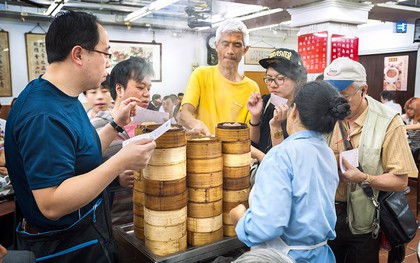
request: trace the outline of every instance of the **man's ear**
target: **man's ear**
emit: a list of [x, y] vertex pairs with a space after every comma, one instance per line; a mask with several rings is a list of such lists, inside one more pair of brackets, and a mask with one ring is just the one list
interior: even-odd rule
[[123, 91], [124, 93], [124, 88], [122, 84], [118, 83], [116, 85], [116, 94], [121, 97], [122, 97]]

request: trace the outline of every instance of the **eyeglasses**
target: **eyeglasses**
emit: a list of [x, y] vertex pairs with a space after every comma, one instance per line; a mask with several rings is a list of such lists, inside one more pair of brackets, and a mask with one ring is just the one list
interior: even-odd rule
[[94, 49], [86, 49], [89, 51], [96, 52], [104, 55], [106, 59], [110, 60], [112, 56], [112, 54], [105, 52]]
[[349, 96], [343, 96], [342, 94], [342, 97], [346, 99], [349, 103], [350, 102], [358, 92], [362, 90], [362, 86], [361, 88], [358, 88], [353, 95]]
[[272, 84], [273, 82], [274, 81], [277, 86], [280, 86], [284, 84], [284, 81], [288, 78], [286, 77], [277, 77], [273, 78], [265, 77], [263, 79], [266, 85], [268, 86]]

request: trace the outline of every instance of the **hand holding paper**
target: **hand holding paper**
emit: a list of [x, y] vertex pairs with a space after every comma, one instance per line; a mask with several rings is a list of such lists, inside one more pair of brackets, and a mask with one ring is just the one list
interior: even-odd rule
[[128, 144], [133, 141], [142, 139], [144, 138], [156, 140], [157, 139], [167, 131], [171, 128], [171, 120], [168, 120], [163, 124], [153, 131], [154, 132], [138, 135], [127, 140], [123, 141], [123, 147], [124, 147]]
[[272, 93], [271, 92], [270, 103], [274, 105], [274, 106], [278, 106], [286, 104], [288, 101], [288, 100]]
[[358, 155], [358, 149], [356, 148], [351, 150], [350, 150], [340, 153], [339, 158], [339, 162], [340, 168], [343, 173], [347, 170], [343, 164], [343, 158], [351, 165], [355, 167], [357, 167], [359, 166]]

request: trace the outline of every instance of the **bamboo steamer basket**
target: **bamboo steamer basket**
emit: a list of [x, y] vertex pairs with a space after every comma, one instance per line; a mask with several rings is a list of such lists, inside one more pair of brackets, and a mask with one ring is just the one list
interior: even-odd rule
[[189, 200], [190, 202], [201, 203], [208, 203], [217, 201], [222, 199], [223, 197], [223, 189], [222, 185], [216, 187], [202, 188], [188, 188], [188, 192]]
[[141, 216], [139, 217], [144, 217], [144, 206], [140, 204], [133, 204], [133, 211], [134, 215]]
[[166, 211], [155, 211], [145, 208], [144, 211], [144, 222], [145, 222], [150, 225], [157, 226], [167, 226], [178, 225], [184, 223], [187, 219], [187, 206], [184, 207], [178, 210]]
[[223, 227], [221, 227], [221, 228], [213, 232], [196, 232], [188, 231], [187, 233], [188, 239], [188, 243], [192, 246], [200, 246], [213, 243], [219, 241], [223, 239]]
[[229, 122], [222, 122], [217, 125], [215, 130], [216, 136], [220, 141], [225, 142], [242, 141], [246, 140], [250, 140], [250, 131], [248, 126], [244, 123], [240, 123], [236, 122], [237, 123]]
[[251, 160], [251, 152], [249, 151], [250, 152], [239, 154], [227, 154], [223, 153], [223, 166], [226, 167], [241, 167], [246, 165], [250, 166]]
[[223, 183], [223, 175], [222, 171], [215, 171], [217, 172], [201, 173], [187, 173], [187, 187], [196, 188], [204, 188], [221, 186]]
[[199, 203], [189, 202], [188, 205], [188, 217], [199, 218], [207, 218], [216, 216], [220, 215], [223, 211], [223, 206], [222, 200], [206, 203]]
[[185, 162], [186, 158], [186, 146], [178, 146], [180, 147], [170, 148], [165, 148], [155, 149], [150, 159], [148, 164], [156, 166], [161, 165], [173, 165]]
[[144, 240], [145, 239], [144, 234], [144, 227], [137, 227], [135, 224], [134, 226], [134, 231], [135, 237], [141, 240]]
[[240, 202], [247, 201], [249, 196], [250, 190], [250, 188], [245, 188], [247, 189], [235, 190], [231, 190], [233, 191], [228, 190], [224, 190], [223, 193], [223, 201], [226, 202]]
[[133, 194], [133, 204], [141, 205], [143, 206], [145, 201], [144, 200], [145, 196], [144, 198], [144, 192], [141, 192], [136, 189], [134, 189]]
[[232, 167], [224, 166], [223, 169], [223, 179], [228, 178], [241, 178], [247, 176], [249, 177], [250, 175], [250, 166], [248, 163], [247, 165], [236, 167]]
[[143, 205], [134, 203], [133, 206], [133, 216], [134, 230], [135, 236], [139, 239], [143, 240], [144, 238], [144, 207]]
[[191, 159], [187, 157], [187, 172], [190, 173], [209, 173], [217, 171], [221, 171], [223, 168], [223, 158], [224, 157], [220, 156], [212, 159]]
[[184, 162], [176, 164], [170, 165], [152, 165], [148, 164], [146, 168], [143, 169], [143, 178], [145, 178], [153, 180], [173, 180], [182, 178], [186, 176], [186, 161], [184, 161]]
[[133, 219], [134, 225], [144, 229], [144, 225], [145, 221], [144, 217], [137, 216], [139, 217], [134, 217]]
[[142, 178], [142, 174], [141, 171], [134, 171], [134, 186], [133, 188], [139, 192], [145, 192], [142, 190], [144, 190]]
[[166, 256], [172, 254], [181, 252], [186, 250], [187, 248], [187, 234], [184, 234], [186, 235], [176, 240], [162, 241], [158, 241], [150, 240], [146, 239], [145, 242], [146, 247], [154, 254], [158, 256]]
[[233, 237], [236, 236], [235, 225], [230, 225], [224, 224], [223, 227], [223, 232], [225, 236]]
[[173, 180], [163, 181], [165, 180], [152, 180], [145, 178], [143, 179], [144, 187], [144, 193], [150, 195], [163, 197], [164, 196], [171, 196], [183, 193], [187, 190], [186, 183], [186, 177], [181, 178]]
[[202, 138], [197, 138], [191, 139], [187, 141], [186, 152], [187, 158], [192, 159], [210, 159], [214, 158], [219, 157], [222, 155], [222, 147], [221, 143], [217, 138], [213, 137], [200, 137]]
[[188, 201], [188, 192], [186, 189], [183, 193], [171, 196], [166, 196], [162, 197], [145, 194], [145, 198], [144, 203], [145, 208], [156, 211], [164, 211], [177, 210], [187, 205]]
[[144, 232], [144, 233], [146, 240], [160, 241], [164, 241], [177, 240], [181, 238], [186, 235], [187, 228], [187, 224], [185, 220], [183, 223], [177, 225], [163, 226], [156, 226], [145, 223]]
[[212, 217], [206, 218], [196, 218], [188, 217], [187, 220], [187, 231], [196, 232], [212, 232], [216, 231], [221, 228], [222, 228], [223, 224], [223, 217], [221, 213], [220, 215]]
[[249, 140], [242, 140], [244, 141], [225, 142], [222, 143], [222, 151], [223, 153], [232, 154], [236, 154], [247, 153], [251, 151], [251, 141]]
[[244, 176], [246, 177], [238, 178], [224, 178], [223, 181], [223, 189], [228, 190], [240, 190], [245, 189], [250, 187], [250, 177], [248, 176]]
[[[186, 144], [186, 140], [185, 129], [180, 125], [171, 125], [171, 129], [166, 132], [157, 139], [155, 140], [156, 144], [156, 149], [163, 149], [179, 147], [187, 145]], [[152, 125], [148, 125], [143, 128], [143, 133], [146, 133], [151, 132], [159, 127], [162, 124], [150, 124]]]

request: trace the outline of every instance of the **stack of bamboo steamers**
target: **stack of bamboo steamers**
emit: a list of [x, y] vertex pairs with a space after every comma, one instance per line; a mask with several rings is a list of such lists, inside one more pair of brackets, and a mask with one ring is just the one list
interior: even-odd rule
[[246, 124], [240, 123], [219, 123], [216, 128], [216, 137], [222, 142], [223, 164], [223, 220], [224, 236], [236, 236], [235, 230], [235, 226], [231, 220], [229, 214], [230, 210], [240, 204], [244, 204], [248, 208], [248, 200], [250, 189], [250, 162], [251, 158], [250, 145], [250, 135], [249, 128]]
[[[209, 244], [223, 239], [223, 235], [230, 236], [235, 236], [234, 226], [229, 217], [229, 210], [241, 203], [248, 207], [250, 158], [250, 142], [249, 129], [246, 124], [238, 123], [220, 123], [216, 129], [216, 138], [208, 137], [191, 138], [187, 140], [185, 130], [180, 126], [176, 125], [156, 140], [156, 148], [146, 168], [135, 176], [134, 193], [134, 231], [137, 238], [145, 240], [146, 247], [155, 255], [162, 256], [180, 252], [187, 248], [187, 243], [192, 246], [199, 246]], [[156, 129], [159, 125], [150, 125], [136, 129], [136, 135]]]

